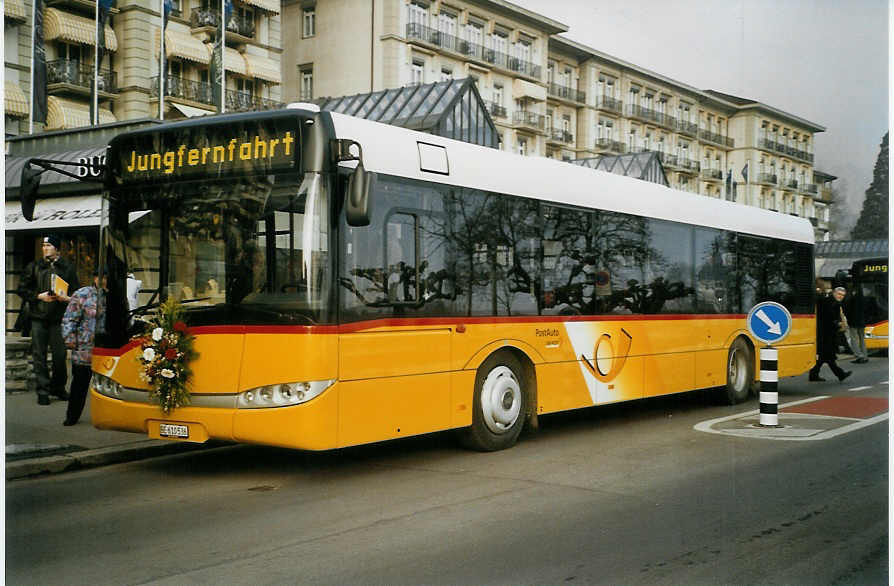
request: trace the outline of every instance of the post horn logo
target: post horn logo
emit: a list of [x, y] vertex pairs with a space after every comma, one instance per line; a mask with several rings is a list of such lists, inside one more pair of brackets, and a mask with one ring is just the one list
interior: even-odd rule
[[612, 335], [607, 333], [600, 334], [595, 343], [592, 363], [583, 353], [581, 357], [588, 368], [597, 380], [607, 383], [613, 380], [620, 372], [626, 362], [632, 343], [632, 336], [622, 328], [620, 334], [616, 336], [615, 341], [618, 345], [617, 352], [615, 350]]

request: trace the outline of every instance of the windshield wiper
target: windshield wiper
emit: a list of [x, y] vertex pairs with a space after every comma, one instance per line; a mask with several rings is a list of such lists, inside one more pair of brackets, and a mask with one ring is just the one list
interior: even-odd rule
[[[134, 316], [143, 312], [159, 307], [163, 302], [157, 302], [153, 303], [152, 301], [157, 295], [158, 291], [156, 291], [150, 299], [149, 303], [128, 312], [128, 316]], [[179, 301], [179, 303], [184, 304], [208, 300], [212, 297], [202, 297], [198, 298], [184, 299]]]

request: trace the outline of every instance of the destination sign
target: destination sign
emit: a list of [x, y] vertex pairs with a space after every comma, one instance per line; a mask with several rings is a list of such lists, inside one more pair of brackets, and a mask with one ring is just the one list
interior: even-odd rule
[[862, 274], [883, 274], [888, 272], [888, 265], [883, 263], [875, 263], [873, 264], [866, 264], [859, 268]]
[[262, 175], [298, 169], [299, 121], [295, 116], [272, 116], [268, 112], [264, 118], [250, 118], [220, 122], [179, 124], [122, 135], [112, 141], [109, 153], [111, 177], [116, 184], [125, 185], [221, 178], [240, 175]]

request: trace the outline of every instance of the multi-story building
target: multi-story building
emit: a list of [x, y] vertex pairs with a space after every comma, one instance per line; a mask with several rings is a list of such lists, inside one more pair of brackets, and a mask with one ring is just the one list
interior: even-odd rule
[[[120, 0], [112, 10], [105, 30], [106, 50], [98, 69], [99, 124], [150, 117], [178, 118], [219, 112], [211, 64], [212, 52], [219, 29], [220, 2], [209, 0], [173, 0], [165, 35], [166, 73], [164, 113], [159, 108], [161, 1]], [[47, 63], [48, 114], [46, 124], [36, 124], [35, 131], [67, 130], [91, 126], [90, 107], [95, 55], [95, 4], [93, 0], [49, 0], [45, 3], [43, 45]], [[224, 66], [226, 70], [225, 111], [239, 111], [281, 106], [281, 29], [279, 0], [234, 0], [226, 25]], [[4, 75], [6, 94], [7, 137], [29, 132], [28, 105], [31, 83], [31, 0], [13, 0], [4, 4], [6, 57]]]
[[284, 94], [306, 100], [372, 91], [458, 77], [474, 77], [499, 131], [501, 148], [523, 154], [570, 159], [648, 151], [657, 152], [672, 188], [811, 218], [820, 240], [828, 238], [829, 176], [813, 168], [814, 135], [825, 130], [822, 126], [753, 100], [695, 88], [560, 36], [568, 26], [502, 0], [328, 0], [324, 2], [285, 0], [283, 7], [284, 37], [296, 40], [283, 48]]

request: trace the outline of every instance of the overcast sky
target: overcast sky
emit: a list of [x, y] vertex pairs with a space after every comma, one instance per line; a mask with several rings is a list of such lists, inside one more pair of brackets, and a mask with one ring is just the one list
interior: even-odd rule
[[888, 127], [888, 0], [510, 0], [514, 3], [570, 26], [566, 37], [623, 60], [700, 89], [712, 89], [761, 102], [826, 127], [826, 131], [815, 135], [815, 168], [840, 178], [835, 184], [845, 201], [838, 210], [847, 216], [848, 233], [862, 206], [864, 194], [870, 183], [881, 140]]

